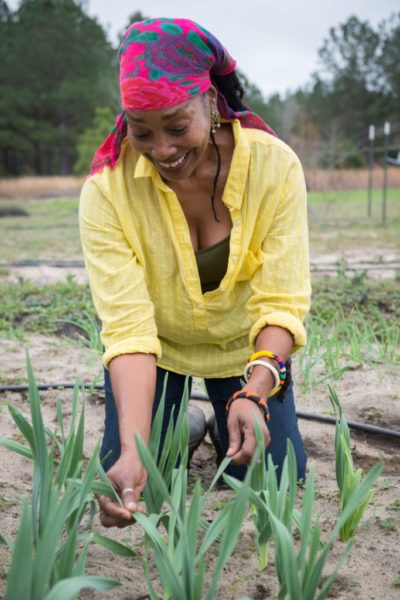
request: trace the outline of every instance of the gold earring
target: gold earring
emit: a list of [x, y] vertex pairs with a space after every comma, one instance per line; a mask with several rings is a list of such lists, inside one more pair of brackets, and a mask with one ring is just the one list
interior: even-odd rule
[[221, 124], [221, 117], [216, 104], [214, 103], [212, 104], [211, 105], [211, 131], [214, 136], [215, 134], [217, 129], [220, 128]]

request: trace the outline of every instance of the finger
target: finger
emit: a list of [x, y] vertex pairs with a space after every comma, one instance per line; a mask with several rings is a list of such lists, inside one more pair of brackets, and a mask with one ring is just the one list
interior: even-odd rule
[[237, 419], [228, 422], [229, 443], [229, 447], [227, 451], [226, 456], [233, 457], [240, 449], [242, 445], [242, 435], [239, 424]]
[[143, 508], [139, 505], [138, 499], [140, 494], [133, 488], [126, 488], [121, 491], [121, 496], [125, 509], [131, 513], [136, 511], [141, 512], [145, 512]]
[[271, 437], [269, 431], [267, 427], [265, 427], [265, 431], [263, 432], [264, 436], [264, 446], [266, 449], [269, 445], [271, 441]]
[[253, 456], [257, 446], [256, 439], [252, 432], [247, 432], [244, 437], [242, 445], [238, 452], [232, 457], [232, 462], [235, 464], [249, 464]]
[[107, 528], [116, 527], [120, 528], [125, 527], [126, 527], [132, 524], [133, 520], [127, 521], [126, 519], [122, 518], [116, 518], [112, 516], [109, 515], [103, 511], [100, 511], [100, 521], [103, 526]]
[[99, 503], [101, 511], [110, 517], [118, 519], [124, 519], [130, 521], [132, 520], [131, 513], [129, 510], [124, 507], [119, 506], [119, 505], [109, 498], [105, 496], [101, 496], [99, 499]]

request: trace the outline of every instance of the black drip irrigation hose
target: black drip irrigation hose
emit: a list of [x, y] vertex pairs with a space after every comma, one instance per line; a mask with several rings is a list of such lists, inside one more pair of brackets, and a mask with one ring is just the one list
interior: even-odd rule
[[[372, 261], [362, 260], [355, 263], [349, 263], [342, 265], [336, 263], [317, 263], [311, 262], [310, 267], [312, 272], [327, 271], [336, 272], [339, 268], [346, 271], [363, 270], [369, 270], [396, 269], [400, 267], [399, 259], [384, 261]], [[0, 261], [0, 267], [11, 267], [15, 268], [22, 267], [30, 267], [45, 266], [61, 268], [85, 268], [85, 263], [81, 260], [66, 260], [44, 259], [23, 259], [15, 261]]]
[[[367, 433], [376, 434], [394, 438], [400, 439], [400, 431], [380, 427], [363, 423], [348, 421], [347, 423], [349, 428]], [[335, 425], [337, 418], [328, 416], [300, 411], [296, 411], [297, 417], [301, 419]], [[38, 391], [45, 391], [53, 389], [74, 389], [77, 384], [67, 383], [54, 383], [52, 384], [41, 384], [37, 385]], [[28, 385], [9, 385], [7, 386], [0, 386], [0, 393], [11, 392], [25, 392], [29, 390]], [[207, 394], [199, 392], [192, 392], [190, 398], [196, 400], [208, 402], [210, 401]], [[99, 390], [104, 391], [104, 384], [91, 384], [79, 383], [78, 387], [88, 388], [92, 390]]]

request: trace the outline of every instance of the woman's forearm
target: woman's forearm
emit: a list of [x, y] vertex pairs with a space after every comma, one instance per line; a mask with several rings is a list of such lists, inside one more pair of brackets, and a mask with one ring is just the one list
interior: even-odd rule
[[133, 353], [115, 357], [110, 363], [109, 367], [113, 393], [118, 411], [120, 441], [121, 445], [121, 453], [128, 451], [136, 451], [134, 436], [138, 432], [142, 439], [147, 443], [150, 435], [153, 403], [156, 383], [156, 357], [151, 354]]
[[[255, 351], [269, 350], [278, 355], [284, 360], [289, 356], [293, 346], [293, 338], [291, 333], [286, 329], [276, 326], [266, 326], [261, 331], [257, 337]], [[244, 389], [251, 390], [260, 395], [266, 397], [275, 385], [275, 381], [271, 371], [262, 366], [255, 366], [252, 371], [250, 378]], [[276, 363], [269, 358], [263, 357], [260, 359], [269, 362], [276, 367]]]

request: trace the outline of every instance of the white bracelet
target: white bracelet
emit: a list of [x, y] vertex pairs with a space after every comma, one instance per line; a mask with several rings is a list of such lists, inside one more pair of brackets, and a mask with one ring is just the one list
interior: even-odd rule
[[281, 386], [280, 382], [280, 378], [278, 370], [272, 365], [269, 362], [260, 360], [255, 360], [248, 363], [245, 368], [244, 373], [244, 378], [247, 384], [249, 376], [252, 373], [248, 371], [252, 371], [253, 367], [258, 365], [263, 366], [269, 370], [274, 375], [275, 383], [275, 387], [273, 391], [277, 390]]

